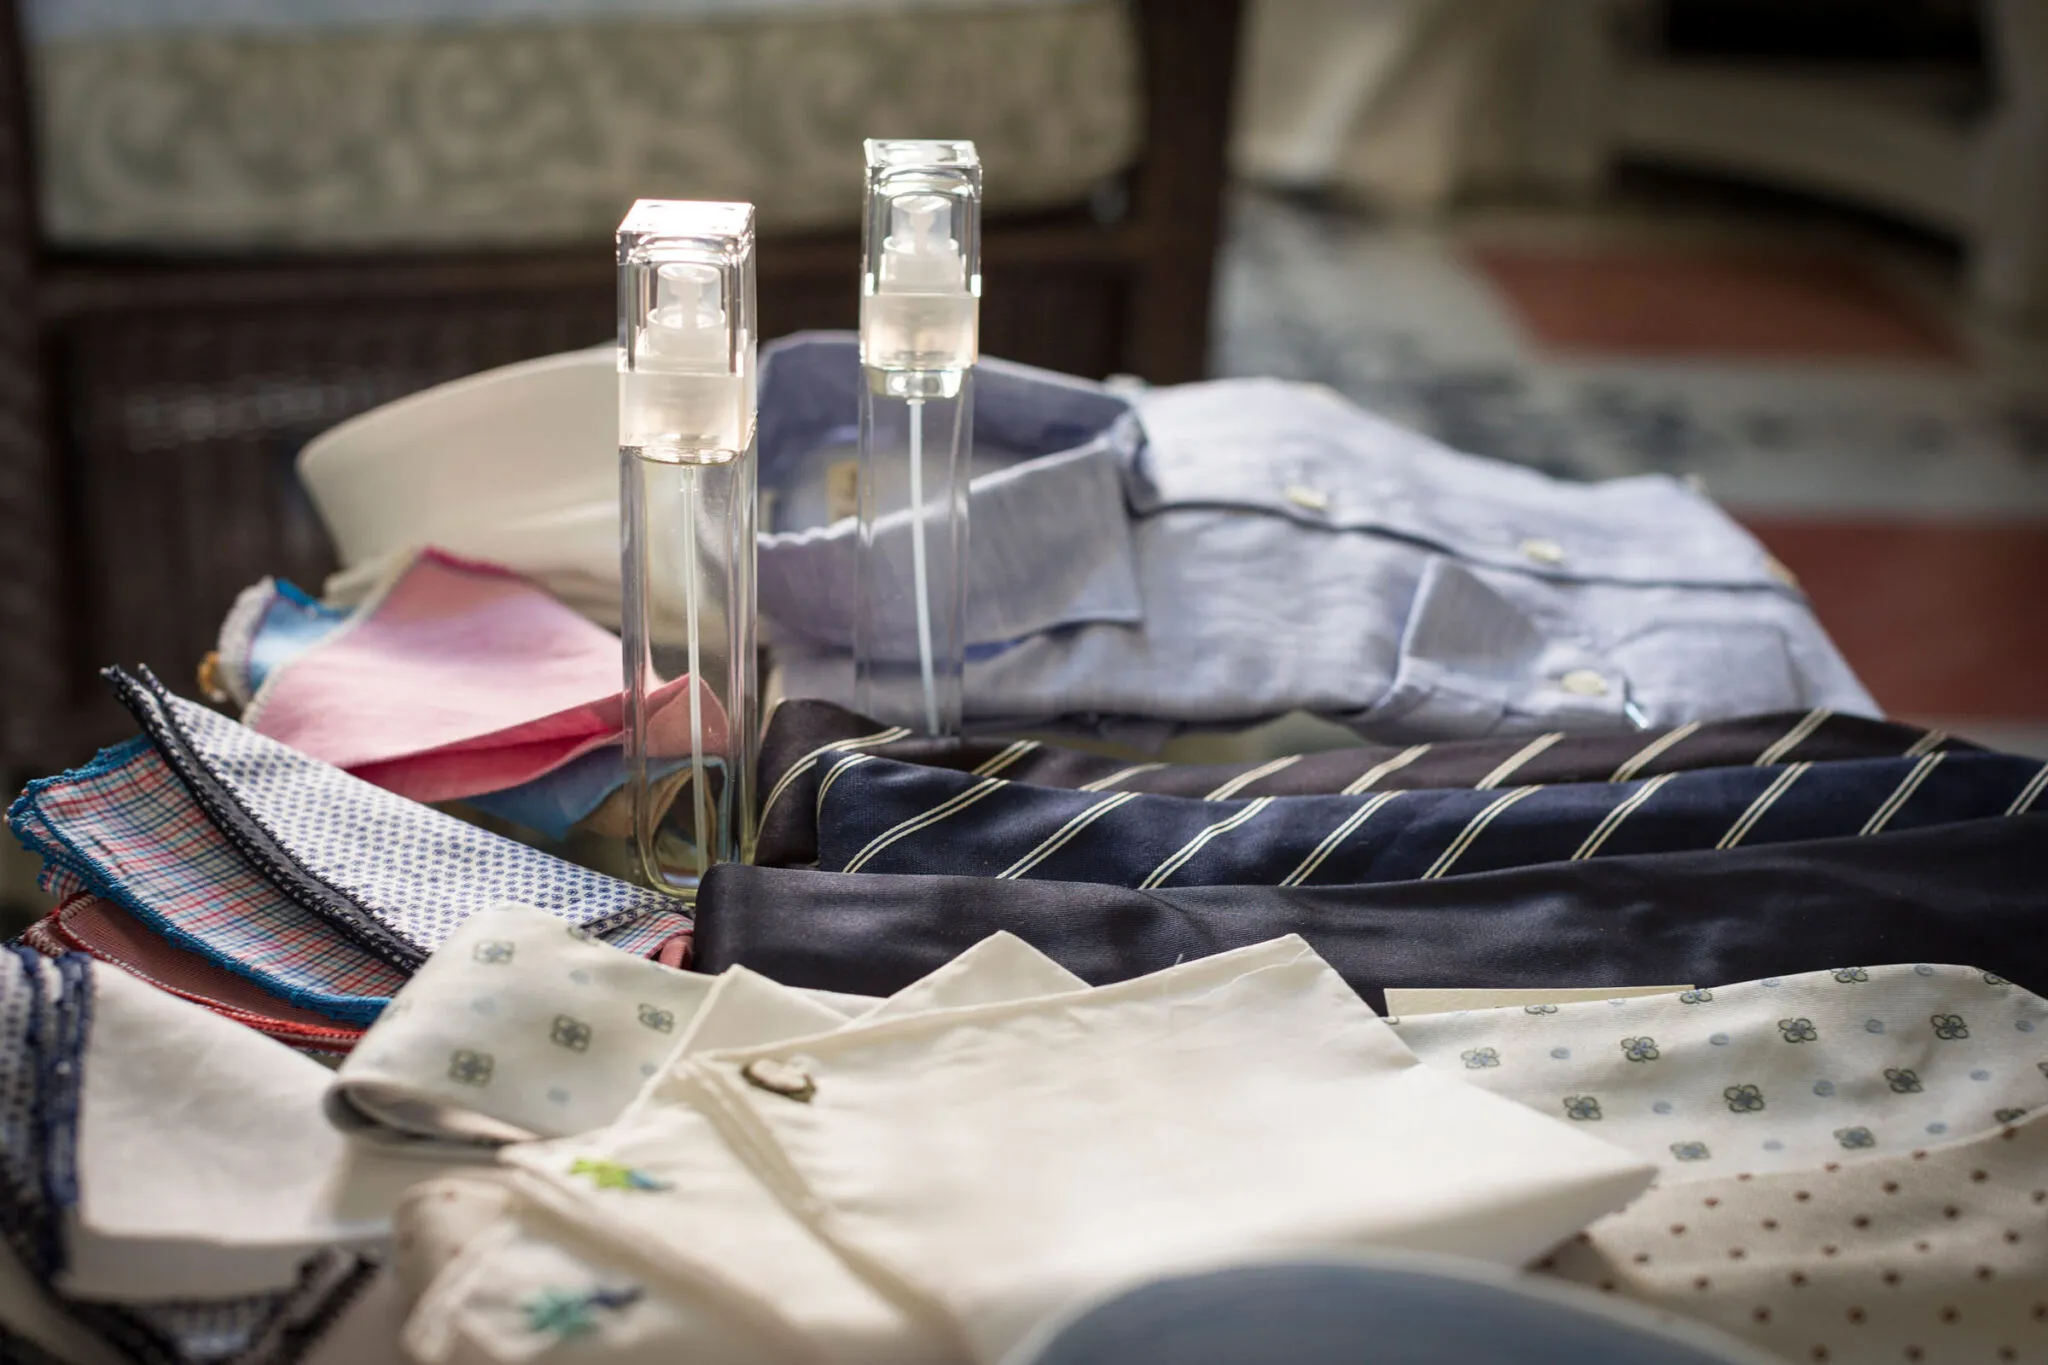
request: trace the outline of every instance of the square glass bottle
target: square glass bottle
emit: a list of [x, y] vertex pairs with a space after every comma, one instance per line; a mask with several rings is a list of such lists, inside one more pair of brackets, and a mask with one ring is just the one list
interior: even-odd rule
[[618, 229], [619, 341], [618, 349], [626, 760], [637, 854], [642, 874], [656, 887], [689, 896], [711, 863], [750, 857], [753, 843], [752, 785], [758, 712], [756, 645], [756, 332], [753, 206], [739, 203], [640, 200]]

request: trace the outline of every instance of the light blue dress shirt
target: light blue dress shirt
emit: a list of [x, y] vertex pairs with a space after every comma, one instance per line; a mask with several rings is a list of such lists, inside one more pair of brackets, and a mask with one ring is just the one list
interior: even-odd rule
[[[1813, 707], [1880, 715], [1781, 567], [1715, 504], [1661, 475], [1579, 485], [1451, 450], [1314, 386], [1271, 380], [1226, 380], [1153, 389], [1117, 389], [987, 359], [976, 375], [966, 710], [971, 727], [1248, 724], [1296, 709], [1322, 714], [1382, 743], [1560, 729], [1630, 728]], [[784, 693], [849, 702], [853, 521], [824, 524], [824, 468], [852, 455], [860, 375], [852, 336], [808, 333], [763, 349], [760, 472], [768, 510], [760, 551], [760, 607], [784, 671]]]

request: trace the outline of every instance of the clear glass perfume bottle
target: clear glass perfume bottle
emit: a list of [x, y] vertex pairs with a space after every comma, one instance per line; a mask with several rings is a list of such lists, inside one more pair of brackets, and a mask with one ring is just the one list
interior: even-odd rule
[[749, 204], [643, 200], [636, 203], [618, 229], [619, 337], [618, 349], [626, 758], [641, 872], [656, 887], [689, 896], [711, 863], [750, 857], [753, 841], [752, 777], [757, 717], [755, 561], [756, 497], [756, 362], [754, 210]]
[[860, 337], [863, 368], [858, 491], [859, 524], [853, 641], [857, 709], [877, 719], [935, 735], [958, 734], [962, 721], [968, 550], [968, 483], [972, 450], [972, 378], [978, 356], [980, 168], [974, 144], [968, 141], [868, 140]]

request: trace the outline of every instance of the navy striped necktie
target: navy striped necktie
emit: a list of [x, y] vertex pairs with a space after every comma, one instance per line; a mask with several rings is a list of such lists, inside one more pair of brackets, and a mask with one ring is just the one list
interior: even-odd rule
[[856, 750], [827, 754], [818, 785], [819, 866], [827, 871], [942, 874], [1095, 882], [1140, 888], [1234, 884], [1293, 886], [1425, 879], [1551, 862], [1872, 834], [2026, 812], [2048, 786], [2048, 763], [1984, 752], [1708, 769], [1619, 782], [1205, 800], [1137, 793], [1055, 789], [891, 760]]
[[795, 698], [776, 707], [763, 740], [758, 790], [765, 793], [755, 862], [766, 865], [809, 865], [818, 859], [815, 801], [824, 756], [834, 749], [857, 749], [896, 759], [1036, 785], [1095, 791], [1137, 791], [1208, 799], [1576, 782], [1622, 782], [1699, 768], [1972, 751], [1977, 747], [1940, 732], [1820, 709], [1686, 724], [1655, 731], [1520, 734], [1399, 746], [1366, 745], [1237, 764], [1184, 764], [1111, 757], [1032, 740], [933, 738], [913, 735], [823, 701]]

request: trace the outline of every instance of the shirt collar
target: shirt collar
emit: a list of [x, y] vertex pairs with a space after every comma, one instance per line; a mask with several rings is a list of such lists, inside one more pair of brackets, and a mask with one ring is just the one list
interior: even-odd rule
[[[1123, 476], [1144, 437], [1129, 403], [1100, 385], [1013, 363], [984, 358], [974, 375], [975, 470], [968, 489], [970, 561], [966, 632], [969, 646], [995, 645], [1075, 624], [1143, 621]], [[801, 333], [764, 347], [761, 360], [759, 474], [762, 490], [785, 509], [797, 509], [807, 496], [814, 504], [823, 469], [819, 451], [836, 446], [850, 459], [862, 380], [856, 339], [852, 333]], [[851, 517], [825, 524], [774, 530], [760, 538], [760, 607], [773, 629], [823, 647], [850, 648], [853, 613], [851, 559], [857, 529]]]

